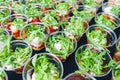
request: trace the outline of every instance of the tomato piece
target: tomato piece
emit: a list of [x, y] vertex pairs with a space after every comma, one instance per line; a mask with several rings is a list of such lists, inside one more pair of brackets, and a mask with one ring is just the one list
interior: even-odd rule
[[44, 48], [45, 44], [43, 43], [38, 46], [32, 45], [31, 43], [32, 48], [35, 50], [39, 50]]
[[42, 21], [38, 18], [33, 18], [30, 22], [30, 23], [35, 22], [40, 22]]
[[22, 73], [23, 69], [24, 66], [21, 67], [16, 69], [13, 71], [17, 73]]
[[120, 53], [116, 53], [118, 54], [115, 54], [113, 58], [116, 62], [120, 61]]

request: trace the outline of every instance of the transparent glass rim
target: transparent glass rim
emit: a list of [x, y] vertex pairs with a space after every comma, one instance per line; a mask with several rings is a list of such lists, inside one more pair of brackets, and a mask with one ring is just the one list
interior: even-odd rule
[[[112, 37], [113, 39], [114, 37], [114, 40], [111, 45], [106, 46], [104, 47], [109, 47], [113, 46], [116, 42], [117, 41], [117, 37], [114, 31], [111, 29], [101, 24], [94, 24], [96, 25], [92, 25], [87, 28], [86, 33], [86, 37], [87, 35], [87, 34], [89, 31], [89, 29], [94, 27], [97, 26], [97, 27], [101, 26], [105, 29], [103, 29], [104, 31], [109, 33]], [[89, 38], [88, 36], [87, 38]], [[88, 40], [89, 42], [89, 39]], [[99, 44], [99, 46], [100, 46], [100, 45]]]
[[[103, 48], [103, 47], [90, 44], [86, 44], [81, 46], [76, 50], [75, 55], [75, 61], [80, 71], [81, 68], [78, 63], [77, 61], [76, 54], [77, 56], [77, 51], [78, 53], [80, 49], [84, 47], [88, 48], [91, 47], [92, 47], [99, 51], [104, 50], [105, 50], [105, 49], [109, 51], [106, 53], [109, 57], [111, 61], [112, 59], [112, 58], [109, 53], [111, 52], [107, 49], [105, 48]], [[94, 77], [103, 77], [107, 75], [112, 71], [112, 66], [105, 74], [99, 75], [95, 75], [95, 76], [91, 74], [89, 75], [92, 75]]]
[[[51, 33], [53, 34], [48, 35], [45, 41], [45, 50], [47, 47], [47, 42], [48, 38], [57, 34], [59, 34], [63, 33], [64, 34], [68, 33], [73, 36], [72, 37], [74, 36], [71, 34], [71, 33], [64, 31], [58, 31], [56, 32]], [[69, 53], [68, 56], [70, 55], [76, 50], [77, 46], [77, 40], [74, 38], [76, 37], [73, 38], [75, 42], [74, 41], [75, 46], [72, 52]], [[54, 54], [57, 56], [60, 56], [58, 55]], [[52, 52], [51, 54], [53, 54]]]
[[[20, 43], [20, 42], [25, 44], [29, 47], [30, 51], [30, 55], [29, 55], [28, 59], [31, 58], [32, 54], [32, 47], [29, 45], [30, 44], [25, 41], [19, 40], [14, 40], [10, 43], [12, 44], [13, 43]], [[4, 70], [9, 71], [13, 71], [24, 66], [25, 65], [27, 61], [26, 62], [18, 67], [18, 68], [7, 69], [6, 70], [3, 66]]]
[[0, 67], [0, 72], [4, 72], [3, 73], [5, 76], [5, 80], [8, 80], [8, 76], [6, 72], [1, 68]]
[[[71, 73], [66, 76], [63, 80], [68, 80], [66, 79], [73, 75], [75, 74], [79, 74], [77, 73], [73, 72], [75, 73]], [[93, 80], [96, 80], [93, 76], [87, 73], [84, 73], [84, 74]], [[80, 73], [80, 75], [81, 75], [81, 74]]]
[[[113, 24], [117, 27], [115, 29], [119, 27], [120, 26], [116, 24], [120, 22], [120, 19], [115, 15], [111, 13], [99, 12], [101, 13], [96, 14], [95, 17], [95, 22], [98, 20], [96, 18], [101, 15], [107, 15], [111, 16], [119, 21], [116, 23], [114, 22]], [[101, 24], [100, 23], [100, 25], [101, 25]]]
[[39, 56], [40, 55], [45, 54], [43, 55], [47, 55], [54, 58], [60, 63], [61, 71], [60, 78], [62, 78], [64, 71], [63, 65], [59, 58], [55, 55], [50, 53], [38, 53], [40, 54], [36, 54], [27, 61], [23, 69], [22, 75], [22, 79], [25, 80], [26, 80], [24, 76], [26, 75], [24, 75], [25, 73], [25, 68], [26, 68], [28, 63], [32, 60], [35, 55]]
[[114, 70], [116, 66], [120, 65], [120, 61], [118, 62], [114, 65], [114, 66], [112, 70], [112, 74], [113, 80], [115, 78], [114, 74]]
[[[6, 17], [6, 19], [5, 17], [1, 23], [1, 26], [4, 27], [4, 21], [8, 19], [11, 17], [19, 18], [27, 20], [25, 21], [27, 25], [28, 21], [28, 17], [24, 14], [14, 14], [9, 16]], [[17, 17], [14, 16], [19, 16]], [[20, 18], [20, 16], [21, 16], [21, 17]], [[22, 18], [23, 17], [25, 18]]]

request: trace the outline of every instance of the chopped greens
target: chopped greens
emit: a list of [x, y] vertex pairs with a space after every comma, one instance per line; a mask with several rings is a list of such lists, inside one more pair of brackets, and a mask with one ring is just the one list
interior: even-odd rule
[[36, 18], [40, 17], [41, 14], [40, 7], [35, 5], [28, 5], [26, 8], [25, 13], [28, 17], [29, 18]]
[[64, 58], [62, 59], [66, 59], [70, 53], [74, 50], [75, 46], [74, 42], [75, 44], [74, 39], [71, 39], [63, 34], [62, 32], [60, 35], [53, 35], [49, 36], [46, 42], [46, 51], [50, 52], [58, 56], [59, 57]]
[[62, 2], [64, 3], [60, 2], [57, 6], [56, 4], [56, 10], [67, 11], [68, 11], [70, 7], [68, 2]]
[[[30, 56], [31, 54], [30, 55], [31, 52], [29, 47], [24, 48], [13, 45], [15, 46], [13, 47], [12, 43], [11, 45], [10, 42], [11, 39], [10, 36], [7, 42], [7, 45], [1, 50], [0, 51], [0, 66], [4, 68], [5, 69], [9, 69], [7, 70], [11, 69], [18, 68], [22, 66]], [[13, 49], [14, 47], [16, 49]]]
[[16, 30], [21, 30], [24, 26], [26, 24], [24, 20], [20, 18], [17, 18], [12, 21], [11, 25], [16, 27], [18, 29]]
[[111, 10], [111, 14], [112, 13], [117, 16], [120, 15], [120, 5], [118, 6], [113, 6]]
[[7, 8], [0, 8], [0, 23], [1, 23], [3, 19], [10, 15], [10, 10]]
[[0, 72], [0, 80], [4, 80], [5, 79], [6, 80], [5, 72], [1, 71]]
[[52, 63], [53, 60], [45, 55], [43, 54], [42, 53], [39, 57], [35, 55], [32, 60], [32, 66], [33, 64], [34, 72], [33, 72], [35, 75], [35, 80], [47, 80], [45, 79], [50, 80], [60, 80], [60, 75], [59, 70], [56, 64]]
[[92, 19], [94, 17], [94, 13], [92, 13], [92, 9], [88, 9], [90, 8], [80, 11], [76, 10], [72, 13], [76, 16], [79, 17], [83, 20], [85, 21], [88, 20]]
[[54, 6], [53, 0], [38, 0], [38, 3], [42, 5], [42, 7], [51, 8], [55, 7]]
[[116, 63], [112, 60], [110, 60], [107, 64], [106, 60], [107, 60], [105, 56], [109, 56], [105, 53], [107, 53], [107, 50], [103, 50], [99, 52], [93, 48], [89, 49], [90, 48], [85, 48], [85, 50], [82, 49], [82, 46], [76, 54], [76, 59], [78, 63], [78, 65], [80, 68], [79, 74], [80, 73], [86, 73], [87, 72], [95, 76], [99, 76], [105, 74], [108, 70], [109, 72], [109, 70], [113, 65], [114, 64]]
[[76, 39], [80, 38], [80, 35], [81, 37], [83, 33], [84, 33], [87, 26], [86, 24], [85, 26], [85, 23], [83, 19], [79, 17], [72, 17], [71, 16], [70, 21], [68, 21], [65, 25], [65, 29], [64, 30], [71, 33], [75, 36]]
[[[116, 27], [116, 23], [115, 22], [111, 20], [106, 17], [105, 16], [104, 14], [102, 14], [96, 17], [96, 22], [97, 24], [101, 24], [106, 26], [112, 29], [115, 29]], [[113, 16], [112, 18], [114, 18]], [[108, 16], [109, 16], [110, 15], [108, 15]], [[107, 16], [107, 15], [106, 15], [106, 16]]]
[[107, 42], [107, 33], [102, 31], [103, 30], [91, 30], [93, 31], [88, 31], [87, 34], [88, 41], [93, 44], [98, 45], [104, 47], [106, 46]]
[[[34, 25], [29, 25], [25, 27], [25, 29], [23, 29], [22, 37], [23, 36], [25, 36], [26, 34], [26, 36], [25, 40], [31, 44], [34, 43], [38, 43], [39, 44], [35, 44], [39, 46], [40, 44], [45, 42], [46, 34], [44, 33], [45, 29], [45, 27], [40, 25], [32, 24]], [[36, 39], [38, 40], [36, 42], [35, 38]], [[26, 32], [23, 31], [25, 30]], [[27, 28], [27, 32], [26, 30]], [[34, 41], [35, 39], [35, 42]]]
[[100, 3], [104, 0], [83, 0], [84, 5], [87, 5], [95, 7], [99, 7], [100, 5]]
[[57, 15], [56, 11], [54, 10], [45, 12], [46, 13], [44, 17], [43, 17], [41, 21], [47, 26], [56, 26], [60, 24], [58, 22], [60, 19]]
[[120, 64], [117, 64], [115, 67], [113, 73], [114, 71], [113, 75], [114, 73], [114, 80], [120, 80]]

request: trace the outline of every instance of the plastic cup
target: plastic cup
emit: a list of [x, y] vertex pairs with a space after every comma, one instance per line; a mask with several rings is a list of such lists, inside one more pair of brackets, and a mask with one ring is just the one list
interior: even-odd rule
[[[7, 57], [6, 58], [7, 60], [5, 62], [2, 66], [3, 69], [7, 71], [12, 71], [16, 73], [21, 74], [23, 70], [23, 68], [26, 62], [32, 55], [32, 49], [29, 44], [24, 41], [18, 40], [13, 40], [10, 45], [11, 46], [10, 49], [11, 50], [14, 52], [15, 52], [15, 50], [18, 50], [19, 51], [19, 52], [16, 51], [17, 52], [13, 54], [18, 54], [15, 56], [13, 56], [11, 51], [11, 54]], [[19, 54], [22, 54], [24, 52], [21, 52], [19, 50], [22, 49], [20, 50], [27, 48], [28, 46], [28, 52], [26, 52], [22, 55]], [[19, 47], [20, 49], [18, 49]], [[13, 65], [14, 64], [16, 65]]]
[[116, 33], [115, 35], [114, 31], [109, 28], [103, 25], [97, 24], [95, 25], [91, 25], [91, 26], [87, 28], [86, 33], [87, 39], [87, 43], [90, 43], [91, 44], [100, 46], [105, 47], [109, 47], [113, 46], [116, 42], [117, 38], [116, 37]]
[[116, 43], [116, 51], [114, 53], [113, 59], [117, 62], [119, 62], [120, 60], [120, 38], [119, 38]]
[[0, 79], [4, 80], [8, 80], [8, 78], [7, 74], [4, 70], [0, 68]]
[[119, 16], [120, 14], [119, 15], [120, 9], [119, 11], [120, 7], [119, 9], [120, 5], [118, 2], [106, 2], [102, 4], [102, 11], [108, 14], [113, 14], [117, 16]]
[[20, 32], [28, 22], [28, 19], [26, 15], [22, 14], [15, 14], [13, 15], [8, 16], [2, 21], [1, 25], [2, 23], [2, 27], [6, 28], [14, 38], [19, 40], [20, 38], [21, 40], [20, 33]]
[[[91, 60], [93, 62], [95, 61], [99, 61], [100, 59], [104, 61], [103, 62], [102, 64], [99, 62], [97, 64], [97, 62], [93, 64], [93, 63], [90, 65], [92, 66], [89, 66], [89, 68], [86, 69], [90, 69], [88, 70], [90, 71], [86, 70], [88, 71], [85, 71], [87, 74], [87, 72], [98, 80], [103, 80], [108, 79], [108, 75], [109, 77], [112, 70], [112, 66], [106, 68], [102, 68], [102, 70], [101, 68], [97, 68], [98, 69], [102, 71], [102, 73], [98, 73], [98, 71], [96, 70], [96, 72], [92, 69], [95, 69], [97, 69], [96, 68], [94, 68], [93, 68], [95, 66], [95, 64], [100, 66], [100, 65], [104, 66], [103, 65], [105, 66], [106, 63], [108, 66], [109, 63], [112, 59], [110, 55], [109, 56], [109, 51], [106, 49], [100, 46], [96, 46], [91, 44], [87, 44], [80, 46], [77, 50], [75, 54], [75, 59], [77, 66], [78, 64], [79, 70], [83, 70], [82, 71], [84, 70], [82, 69], [87, 70], [85, 69], [87, 64], [88, 66], [90, 63], [91, 62], [87, 63], [86, 62], [86, 61], [83, 60], [85, 60], [87, 59], [86, 58], [90, 61]], [[103, 59], [102, 58], [98, 59], [97, 57], [98, 55], [95, 56], [90, 58], [90, 54], [87, 54], [90, 52], [86, 52], [87, 53], [85, 54], [82, 53], [85, 53], [86, 50], [87, 48], [88, 50], [94, 52], [91, 54], [95, 54], [96, 51], [98, 54], [104, 52], [105, 49], [106, 51], [106, 52], [103, 56], [102, 54], [103, 58]], [[79, 55], [82, 54], [84, 55], [80, 55], [82, 56]], [[82, 63], [82, 59], [83, 61]], [[81, 60], [78, 60], [79, 59]], [[90, 67], [93, 67], [91, 68]], [[92, 71], [94, 72], [91, 72]]]
[[118, 17], [111, 13], [111, 14], [103, 12], [100, 12], [102, 13], [98, 13], [95, 17], [95, 20], [96, 24], [101, 24], [106, 26], [107, 27], [111, 28], [113, 30], [117, 28], [119, 26], [120, 20]]
[[[35, 55], [37, 58], [44, 56], [45, 56], [49, 59], [48, 62], [49, 60], [52, 64], [56, 65], [57, 68], [59, 72], [59, 78], [62, 78], [63, 74], [63, 66], [61, 62], [55, 55], [48, 53], [38, 53], [40, 54], [36, 54], [30, 59], [29, 59], [25, 65], [24, 69], [22, 73], [22, 76], [23, 80], [28, 80], [28, 79], [32, 80], [31, 79], [29, 79], [33, 77], [34, 69], [33, 64], [32, 66], [32, 61]], [[41, 64], [40, 62], [39, 64]], [[41, 75], [43, 75], [42, 73]]]
[[46, 51], [51, 52], [49, 53], [55, 54], [58, 58], [59, 56], [59, 59], [63, 62], [67, 59], [70, 54], [71, 54], [76, 50], [77, 44], [76, 40], [72, 34], [64, 31], [59, 31], [54, 33], [53, 33], [48, 36], [45, 43], [45, 47]]
[[88, 23], [85, 21], [80, 18], [82, 17], [71, 16], [73, 17], [70, 17], [68, 21], [64, 23], [66, 24], [63, 25], [63, 30], [72, 34], [73, 34], [77, 41], [78, 42], [83, 35], [85, 33], [88, 26]]
[[112, 72], [112, 80], [119, 80], [120, 78], [120, 72], [119, 74], [120, 68], [120, 62], [117, 62], [115, 66], [113, 67]]
[[36, 22], [32, 22], [34, 23], [27, 24], [23, 29], [21, 32], [21, 36], [22, 40], [24, 40], [30, 44], [33, 50], [39, 51], [40, 50], [44, 48], [45, 46], [45, 41], [48, 34], [46, 33], [49, 33], [49, 30], [46, 31], [46, 28], [44, 24], [42, 23]]

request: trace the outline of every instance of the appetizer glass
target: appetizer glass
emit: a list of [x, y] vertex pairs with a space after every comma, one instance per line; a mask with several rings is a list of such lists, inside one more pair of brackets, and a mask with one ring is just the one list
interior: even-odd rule
[[119, 38], [116, 43], [116, 50], [114, 54], [113, 58], [116, 62], [120, 61], [120, 38]]
[[91, 25], [91, 26], [87, 28], [86, 33], [87, 39], [87, 43], [90, 43], [91, 44], [100, 46], [105, 47], [109, 47], [113, 46], [116, 42], [117, 38], [116, 37], [116, 33], [115, 35], [114, 31], [109, 28], [103, 25], [97, 24], [95, 25]]
[[2, 26], [6, 28], [15, 39], [21, 39], [20, 34], [20, 32], [28, 22], [28, 19], [26, 15], [22, 14], [13, 14], [15, 15], [11, 15], [5, 18], [2, 22]]
[[46, 30], [48, 30], [49, 34], [53, 34], [51, 33], [56, 32], [60, 30], [61, 29], [61, 25], [60, 18], [57, 14], [56, 10], [47, 10], [49, 11], [44, 11], [41, 16], [41, 22], [46, 26]]
[[76, 73], [71, 73], [65, 77], [64, 80], [96, 80], [94, 77], [87, 73], [82, 74]]
[[112, 80], [120, 80], [120, 62], [117, 62], [115, 66], [113, 67], [112, 74]]
[[2, 20], [8, 16], [10, 16], [11, 12], [11, 9], [9, 7], [5, 6], [0, 6], [0, 27], [1, 25]]
[[70, 17], [68, 21], [64, 23], [63, 30], [72, 34], [73, 34], [77, 41], [79, 41], [82, 35], [85, 33], [88, 26], [88, 23], [84, 21], [81, 17], [77, 17], [74, 16]]
[[22, 76], [23, 80], [47, 80], [45, 79], [50, 80], [60, 80], [62, 78], [63, 74], [63, 66], [61, 62], [55, 55], [48, 53], [38, 53], [40, 54], [35, 54], [32, 58], [28, 60], [26, 64], [22, 73]]
[[[4, 70], [8, 71], [12, 71], [18, 73], [22, 73], [23, 69], [24, 66], [26, 62], [32, 55], [32, 49], [29, 44], [24, 41], [19, 40], [15, 40], [11, 42], [10, 43], [10, 39], [7, 43], [7, 45], [8, 46], [4, 47], [3, 51], [0, 52], [2, 53], [0, 53], [2, 57], [1, 59], [0, 57], [0, 61], [1, 65], [0, 65]], [[3, 58], [4, 56], [4, 60]]]
[[53, 10], [55, 6], [54, 4], [54, 0], [37, 0], [37, 3], [40, 4], [41, 8], [40, 8], [42, 12], [49, 10]]
[[37, 51], [43, 49], [45, 46], [45, 42], [47, 35], [48, 32], [49, 34], [49, 30], [46, 31], [46, 28], [43, 23], [36, 22], [32, 22], [34, 23], [27, 24], [23, 29], [21, 32], [21, 35], [22, 39], [29, 43], [31, 45], [32, 49], [37, 50]]
[[0, 80], [8, 80], [8, 77], [6, 73], [3, 69], [0, 68]]
[[92, 18], [96, 15], [96, 11], [93, 7], [89, 6], [78, 5], [76, 8], [75, 7], [73, 11], [72, 11], [74, 16], [79, 17], [81, 17], [82, 21], [83, 19], [84, 21], [89, 23]]
[[81, 3], [85, 6], [91, 6], [95, 8], [101, 7], [100, 6], [103, 2], [105, 0], [82, 0]]
[[21, 0], [25, 2], [24, 3], [20, 1], [12, 1], [8, 2], [11, 4], [9, 6], [12, 11], [12, 15], [17, 14], [25, 14], [25, 8], [26, 6], [25, 1], [27, 0]]
[[64, 21], [68, 20], [72, 12], [72, 7], [69, 2], [65, 1], [56, 1], [55, 6], [55, 8], [57, 12], [59, 17], [61, 17], [61, 20]]
[[33, 4], [28, 4], [25, 9], [25, 13], [28, 17], [28, 21], [29, 23], [36, 22], [41, 22], [40, 16], [42, 12], [40, 9], [42, 7], [38, 4], [32, 3]]
[[73, 35], [71, 33], [63, 31], [59, 31], [54, 33], [53, 33], [48, 36], [45, 43], [45, 47], [46, 51], [51, 52], [49, 53], [54, 54], [58, 57], [59, 57], [59, 58], [63, 63], [68, 57], [68, 56], [74, 52], [77, 46], [77, 42]]
[[9, 32], [6, 30], [4, 29], [6, 28], [0, 28], [0, 52], [6, 45], [6, 41], [7, 41], [9, 36]]
[[106, 49], [99, 46], [97, 46], [90, 44], [85, 44], [87, 45], [83, 45], [78, 48], [75, 55], [75, 59], [76, 63], [78, 66], [81, 73], [88, 73], [93, 76], [97, 79], [102, 80], [106, 78], [108, 76], [109, 76], [110, 73], [112, 69], [112, 65], [113, 66], [115, 62], [114, 62], [109, 54], [109, 51]]
[[109, 14], [113, 14], [117, 16], [119, 16], [120, 14], [120, 3], [114, 2], [116, 3], [109, 2], [105, 2], [107, 3], [102, 4], [102, 11], [105, 13]]
[[96, 24], [101, 24], [106, 26], [107, 27], [111, 28], [113, 30], [117, 28], [119, 23], [120, 23], [120, 19], [116, 16], [114, 14], [110, 14], [102, 12], [103, 13], [99, 13], [95, 16], [95, 20]]

